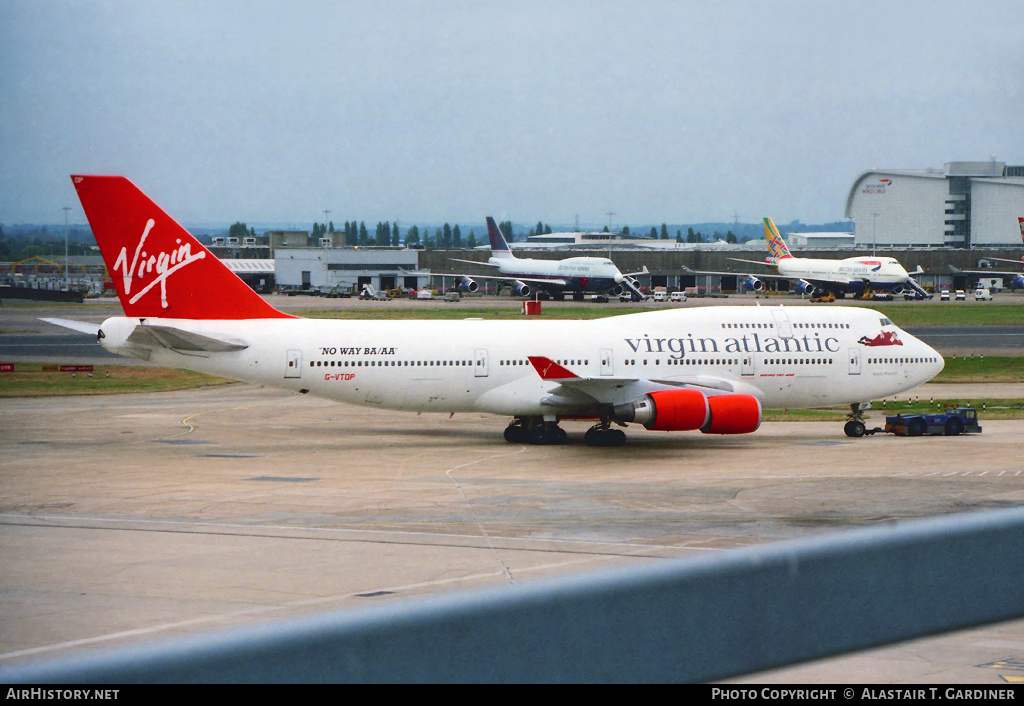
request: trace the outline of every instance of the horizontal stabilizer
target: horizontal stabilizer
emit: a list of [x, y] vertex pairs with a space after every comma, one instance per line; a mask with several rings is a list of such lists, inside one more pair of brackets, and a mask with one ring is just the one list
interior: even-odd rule
[[127, 342], [135, 345], [152, 348], [159, 347], [180, 351], [211, 352], [226, 352], [243, 350], [248, 348], [248, 344], [221, 340], [176, 328], [157, 325], [138, 325], [127, 338]]
[[83, 333], [90, 334], [94, 336], [98, 335], [101, 325], [92, 323], [56, 318], [41, 318], [41, 320], [52, 324], [77, 331]]

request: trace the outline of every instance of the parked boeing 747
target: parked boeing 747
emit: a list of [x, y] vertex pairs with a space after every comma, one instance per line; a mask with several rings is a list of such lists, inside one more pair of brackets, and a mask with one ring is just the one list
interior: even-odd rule
[[582, 299], [586, 293], [595, 293], [601, 296], [610, 293], [618, 296], [628, 293], [635, 302], [646, 298], [637, 285], [633, 275], [647, 274], [646, 267], [642, 272], [622, 274], [610, 258], [583, 256], [554, 260], [527, 258], [516, 258], [493, 218], [487, 217], [488, 232], [491, 245], [491, 255], [486, 263], [452, 258], [453, 261], [496, 268], [497, 275], [462, 275], [460, 286], [464, 291], [475, 292], [479, 288], [474, 278], [504, 281], [510, 284], [514, 293], [519, 296], [528, 296], [536, 290], [560, 299], [568, 292], [573, 293], [576, 299]]
[[761, 307], [706, 307], [632, 314], [588, 321], [366, 321], [301, 319], [275, 310], [126, 178], [111, 176], [73, 176], [74, 183], [125, 312], [96, 325], [49, 318], [49, 322], [94, 334], [106, 350], [156, 363], [292, 390], [365, 406], [419, 412], [484, 412], [513, 417], [504, 435], [509, 442], [562, 443], [568, 438], [559, 421], [589, 418], [594, 423], [583, 439], [590, 445], [621, 445], [626, 438], [618, 426], [636, 423], [653, 430], [735, 434], [754, 432], [761, 424], [763, 408], [800, 408], [851, 405], [847, 434], [863, 434], [860, 403], [904, 391], [932, 378], [944, 367], [941, 355], [873, 310], [859, 308]]
[[[792, 255], [771, 218], [764, 218], [763, 222], [769, 255], [764, 262], [734, 258], [728, 258], [738, 262], [767, 266], [775, 270], [775, 274], [750, 274], [739, 284], [742, 288], [752, 291], [759, 291], [764, 288], [760, 278], [780, 279], [795, 283], [797, 292], [817, 297], [840, 298], [849, 293], [865, 297], [875, 290], [891, 292], [895, 294], [908, 290], [923, 298], [929, 297], [898, 261], [892, 257], [872, 256], [859, 256], [836, 260], [832, 259], [798, 258]], [[737, 273], [693, 271], [698, 274], [737, 275]]]

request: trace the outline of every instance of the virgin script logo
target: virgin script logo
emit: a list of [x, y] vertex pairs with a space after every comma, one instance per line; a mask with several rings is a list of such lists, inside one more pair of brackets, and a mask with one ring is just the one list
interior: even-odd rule
[[175, 239], [179, 247], [169, 252], [161, 251], [155, 254], [147, 253], [143, 248], [147, 238], [155, 223], [154, 219], [149, 219], [138, 243], [130, 267], [128, 263], [127, 248], [123, 246], [114, 264], [115, 273], [120, 270], [123, 279], [125, 295], [131, 295], [134, 277], [140, 279], [156, 271], [156, 276], [128, 300], [130, 304], [134, 304], [144, 295], [156, 285], [160, 285], [162, 307], [167, 309], [166, 286], [167, 279], [177, 271], [197, 261], [205, 258], [206, 252], [191, 253], [190, 243], [182, 244], [180, 239]]

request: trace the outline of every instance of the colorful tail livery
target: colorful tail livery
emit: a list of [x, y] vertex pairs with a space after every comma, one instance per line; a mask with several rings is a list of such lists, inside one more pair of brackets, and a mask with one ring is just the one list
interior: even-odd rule
[[766, 239], [769, 251], [769, 257], [765, 260], [770, 264], [775, 264], [780, 260], [792, 257], [781, 235], [770, 217], [763, 218]]
[[142, 318], [155, 317], [181, 319], [250, 319], [291, 318], [273, 308], [215, 257], [205, 247], [126, 178], [117, 176], [72, 176], [72, 180], [115, 286], [126, 316]]
[[1022, 243], [1023, 245], [1024, 243], [1024, 217], [1018, 217], [1018, 221], [1021, 235]]

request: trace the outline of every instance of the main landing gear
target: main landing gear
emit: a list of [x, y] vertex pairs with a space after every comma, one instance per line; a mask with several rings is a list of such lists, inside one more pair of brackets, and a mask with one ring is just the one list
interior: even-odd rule
[[[536, 445], [563, 444], [567, 442], [567, 433], [554, 421], [546, 421], [541, 417], [516, 417], [505, 430], [504, 435], [505, 440], [510, 443], [527, 443]], [[583, 442], [590, 446], [609, 447], [619, 447], [625, 444], [627, 436], [620, 430], [611, 428], [611, 420], [603, 419], [587, 431]]]
[[619, 447], [624, 445], [626, 440], [625, 434], [621, 430], [615, 429], [611, 429], [607, 422], [602, 422], [589, 429], [584, 436], [584, 442], [588, 445], [602, 447]]
[[507, 427], [504, 433], [505, 440], [511, 443], [528, 443], [536, 445], [563, 444], [567, 442], [567, 434], [556, 422], [546, 421], [541, 417], [518, 417]]
[[871, 403], [851, 403], [851, 412], [847, 415], [848, 419], [844, 426], [844, 431], [847, 436], [857, 438], [864, 436], [866, 431], [866, 427], [863, 420], [863, 411]]

